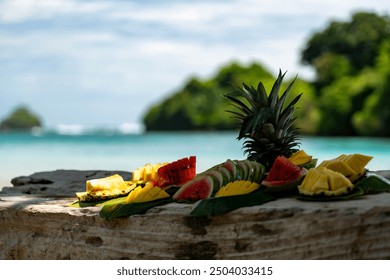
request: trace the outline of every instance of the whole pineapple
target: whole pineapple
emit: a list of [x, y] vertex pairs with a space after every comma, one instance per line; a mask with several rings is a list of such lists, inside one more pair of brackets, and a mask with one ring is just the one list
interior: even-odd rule
[[[244, 84], [243, 87], [233, 94], [225, 95], [238, 110], [234, 111], [227, 110], [231, 113], [239, 120], [241, 126], [237, 140], [246, 139], [243, 144], [244, 153], [248, 155], [248, 159], [261, 163], [269, 170], [277, 156], [282, 155], [288, 157], [298, 150], [295, 146], [300, 146], [297, 128], [292, 126], [296, 118], [294, 115], [295, 110], [294, 106], [300, 98], [302, 93], [295, 97], [288, 105], [284, 106], [284, 102], [292, 87], [295, 80], [291, 82], [283, 94], [279, 96], [279, 92], [285, 75], [280, 70], [278, 76], [275, 82], [268, 97], [262, 81], [258, 85], [257, 90]], [[245, 100], [240, 100], [241, 96]]]

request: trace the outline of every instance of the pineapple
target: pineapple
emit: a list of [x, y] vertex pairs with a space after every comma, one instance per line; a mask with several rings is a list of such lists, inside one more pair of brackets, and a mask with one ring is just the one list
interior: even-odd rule
[[313, 168], [309, 170], [301, 184], [298, 189], [301, 194], [308, 195], [315, 195], [336, 196], [346, 194], [352, 190], [354, 186], [344, 175], [338, 172], [332, 170], [325, 167], [320, 167], [316, 168]]
[[129, 181], [124, 181], [122, 177], [118, 174], [114, 174], [114, 175], [102, 178], [87, 180], [86, 183], [86, 192], [76, 192], [76, 195], [79, 201], [98, 201], [102, 200], [111, 199], [122, 196], [126, 195], [133, 189], [137, 186], [137, 184]]
[[[288, 104], [284, 106], [285, 101], [292, 87], [295, 80], [289, 85], [282, 95], [278, 96], [285, 75], [279, 70], [279, 75], [273, 86], [268, 97], [264, 85], [260, 82], [257, 88], [247, 86], [246, 84], [233, 95], [224, 95], [239, 111], [227, 111], [234, 115], [239, 121], [241, 126], [237, 140], [245, 139], [243, 145], [244, 153], [248, 155], [249, 160], [256, 161], [262, 164], [269, 170], [277, 156], [281, 155], [288, 157], [299, 150], [294, 147], [299, 146], [298, 129], [292, 126], [295, 120], [294, 114], [295, 110], [294, 106], [300, 98], [302, 93], [298, 95]], [[244, 102], [239, 98], [244, 97]]]

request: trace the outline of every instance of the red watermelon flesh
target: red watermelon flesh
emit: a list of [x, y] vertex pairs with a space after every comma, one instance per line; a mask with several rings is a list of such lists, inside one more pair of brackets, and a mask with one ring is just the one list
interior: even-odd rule
[[207, 175], [199, 176], [183, 185], [173, 196], [173, 200], [176, 201], [184, 200], [189, 201], [195, 201], [208, 198], [210, 197], [213, 191], [214, 187], [214, 181], [212, 177]]
[[196, 174], [196, 156], [191, 156], [188, 158], [183, 158], [163, 166], [158, 169], [158, 179], [156, 183], [157, 186], [162, 187], [173, 185], [180, 185], [184, 184], [194, 178]]
[[264, 180], [262, 184], [266, 186], [279, 186], [300, 180], [306, 173], [308, 171], [304, 168], [298, 167], [285, 157], [283, 156], [278, 156], [275, 160], [273, 165], [268, 175]]

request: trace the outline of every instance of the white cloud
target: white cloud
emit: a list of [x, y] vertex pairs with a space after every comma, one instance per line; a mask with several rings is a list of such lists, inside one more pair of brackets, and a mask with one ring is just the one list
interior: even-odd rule
[[[121, 119], [119, 112], [129, 107], [128, 103], [135, 104], [127, 121], [138, 120], [140, 114], [146, 107], [181, 85], [191, 75], [205, 77], [215, 72], [218, 67], [233, 59], [245, 62], [256, 60], [262, 62], [275, 73], [280, 68], [300, 77], [310, 77], [312, 72], [298, 63], [301, 45], [313, 30], [323, 28], [330, 18], [345, 18], [350, 16], [350, 11], [360, 8], [390, 12], [385, 0], [311, 1], [307, 0], [287, 1], [276, 0], [272, 1], [245, 0], [219, 1], [161, 1], [152, 5], [139, 1], [91, 1], [69, 0], [1, 0], [0, 5], [0, 61], [2, 65], [0, 79], [2, 90], [13, 93], [0, 97], [1, 104], [23, 101], [34, 102], [48, 115], [60, 112], [47, 105], [42, 105], [45, 100], [52, 102], [56, 101], [53, 93], [67, 97], [64, 102], [75, 100], [71, 113], [63, 109], [66, 118], [78, 119], [89, 102], [109, 113], [113, 120]], [[106, 100], [121, 100], [120, 108], [111, 108]], [[103, 118], [90, 117], [90, 122], [99, 121]], [[49, 117], [54, 122], [56, 117]]]
[[74, 13], [78, 14], [87, 13], [95, 13], [104, 9], [107, 5], [103, 2], [83, 2], [75, 0], [5, 0], [0, 3], [0, 20], [8, 23], [21, 22], [33, 19], [43, 19], [52, 18], [60, 15]]

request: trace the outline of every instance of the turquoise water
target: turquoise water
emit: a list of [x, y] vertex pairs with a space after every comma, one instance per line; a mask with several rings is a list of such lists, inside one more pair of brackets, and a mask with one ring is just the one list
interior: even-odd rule
[[[144, 164], [171, 161], [192, 155], [197, 155], [197, 171], [200, 172], [211, 166], [230, 158], [235, 159], [243, 159], [242, 142], [236, 141], [236, 132], [212, 133], [176, 133], [114, 134], [64, 135], [54, 133], [46, 133], [37, 135], [25, 134], [0, 134], [0, 186], [9, 185], [11, 178], [22, 175], [29, 175], [35, 172], [62, 169], [83, 169], [126, 170], [131, 171]], [[373, 160], [369, 163], [368, 168], [372, 170], [390, 169], [390, 139], [364, 138], [342, 138], [302, 137], [301, 147], [320, 160], [329, 159], [337, 156], [342, 153], [361, 153], [374, 156]]]

